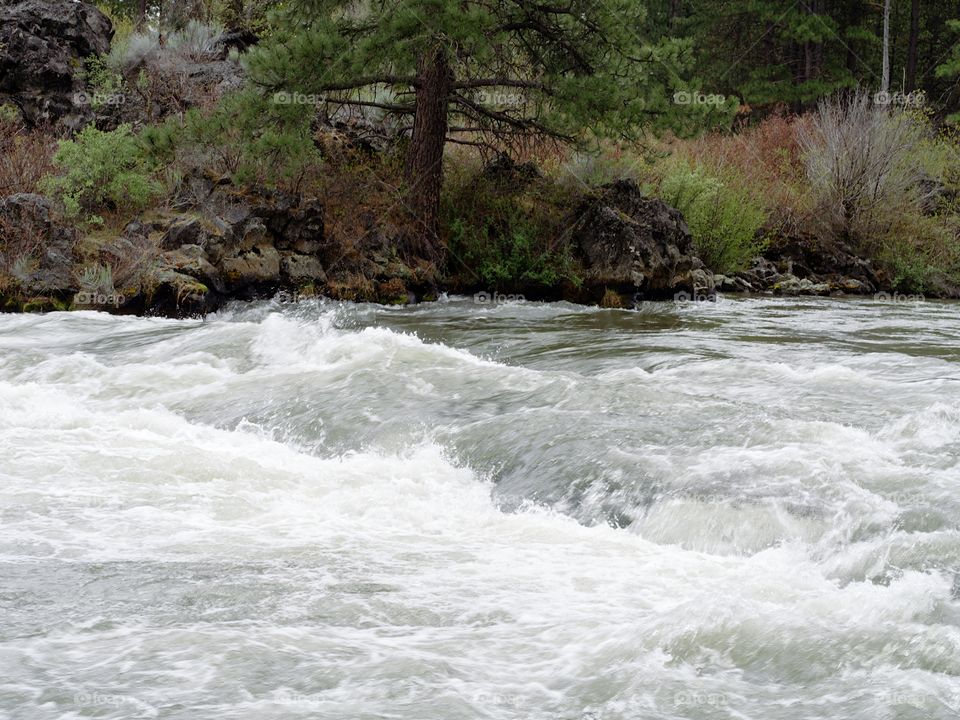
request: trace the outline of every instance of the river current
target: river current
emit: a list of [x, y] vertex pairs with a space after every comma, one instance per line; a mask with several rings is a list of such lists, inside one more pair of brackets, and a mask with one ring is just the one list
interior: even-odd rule
[[202, 320], [121, 317], [89, 312], [0, 316], [0, 719], [82, 718], [411, 720], [940, 719], [960, 717], [960, 303], [772, 298], [644, 305], [636, 312], [524, 302], [482, 303], [457, 298], [405, 308], [323, 302], [237, 304]]

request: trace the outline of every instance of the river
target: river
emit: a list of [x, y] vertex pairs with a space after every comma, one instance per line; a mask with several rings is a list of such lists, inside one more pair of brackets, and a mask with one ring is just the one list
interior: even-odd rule
[[81, 718], [415, 720], [942, 719], [960, 717], [960, 303], [774, 298], [652, 304], [630, 311], [519, 302], [477, 304], [462, 298], [403, 308], [321, 302], [237, 304], [202, 320], [120, 317], [90, 312], [0, 316], [0, 717], [27, 720]]

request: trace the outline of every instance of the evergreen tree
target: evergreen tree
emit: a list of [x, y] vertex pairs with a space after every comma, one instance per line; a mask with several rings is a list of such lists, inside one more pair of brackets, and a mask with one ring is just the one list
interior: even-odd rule
[[645, 12], [638, 0], [561, 0], [552, 3], [515, 0], [367, 0], [295, 0], [286, 6], [275, 32], [248, 59], [254, 82], [295, 101], [301, 92], [331, 106], [373, 109], [401, 119], [410, 136], [405, 158], [406, 202], [417, 222], [413, 250], [435, 254], [444, 145], [447, 141], [492, 145], [535, 136], [573, 142], [604, 135], [630, 135], [644, 129], [696, 125], [717, 107], [675, 104], [672, 96], [685, 60], [689, 58], [689, 44], [673, 40], [651, 41], [645, 30]]

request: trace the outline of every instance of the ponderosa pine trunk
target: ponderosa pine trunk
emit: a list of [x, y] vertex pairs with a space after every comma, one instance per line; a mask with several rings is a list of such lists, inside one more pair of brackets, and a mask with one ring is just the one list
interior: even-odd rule
[[918, 58], [918, 47], [920, 16], [920, 0], [912, 0], [911, 7], [910, 27], [906, 70], [905, 87], [905, 91], [909, 93], [916, 89], [916, 81]]
[[443, 169], [443, 153], [448, 125], [448, 105], [454, 79], [445, 48], [437, 45], [424, 52], [418, 63], [413, 130], [405, 161], [406, 201], [415, 223], [415, 235], [409, 249], [429, 257], [439, 254], [439, 219], [440, 197]]
[[881, 84], [881, 92], [887, 93], [890, 86], [890, 20], [891, 0], [885, 0], [884, 6], [883, 23], [882, 71]]

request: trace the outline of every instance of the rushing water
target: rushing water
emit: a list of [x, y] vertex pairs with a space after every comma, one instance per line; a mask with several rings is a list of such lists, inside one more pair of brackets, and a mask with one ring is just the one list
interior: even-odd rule
[[178, 321], [88, 313], [0, 316], [0, 718], [331, 718], [624, 720], [649, 719], [957, 718], [960, 709], [960, 304], [754, 299], [612, 311], [561, 304], [442, 302], [403, 309], [323, 303], [238, 305], [204, 320]]

